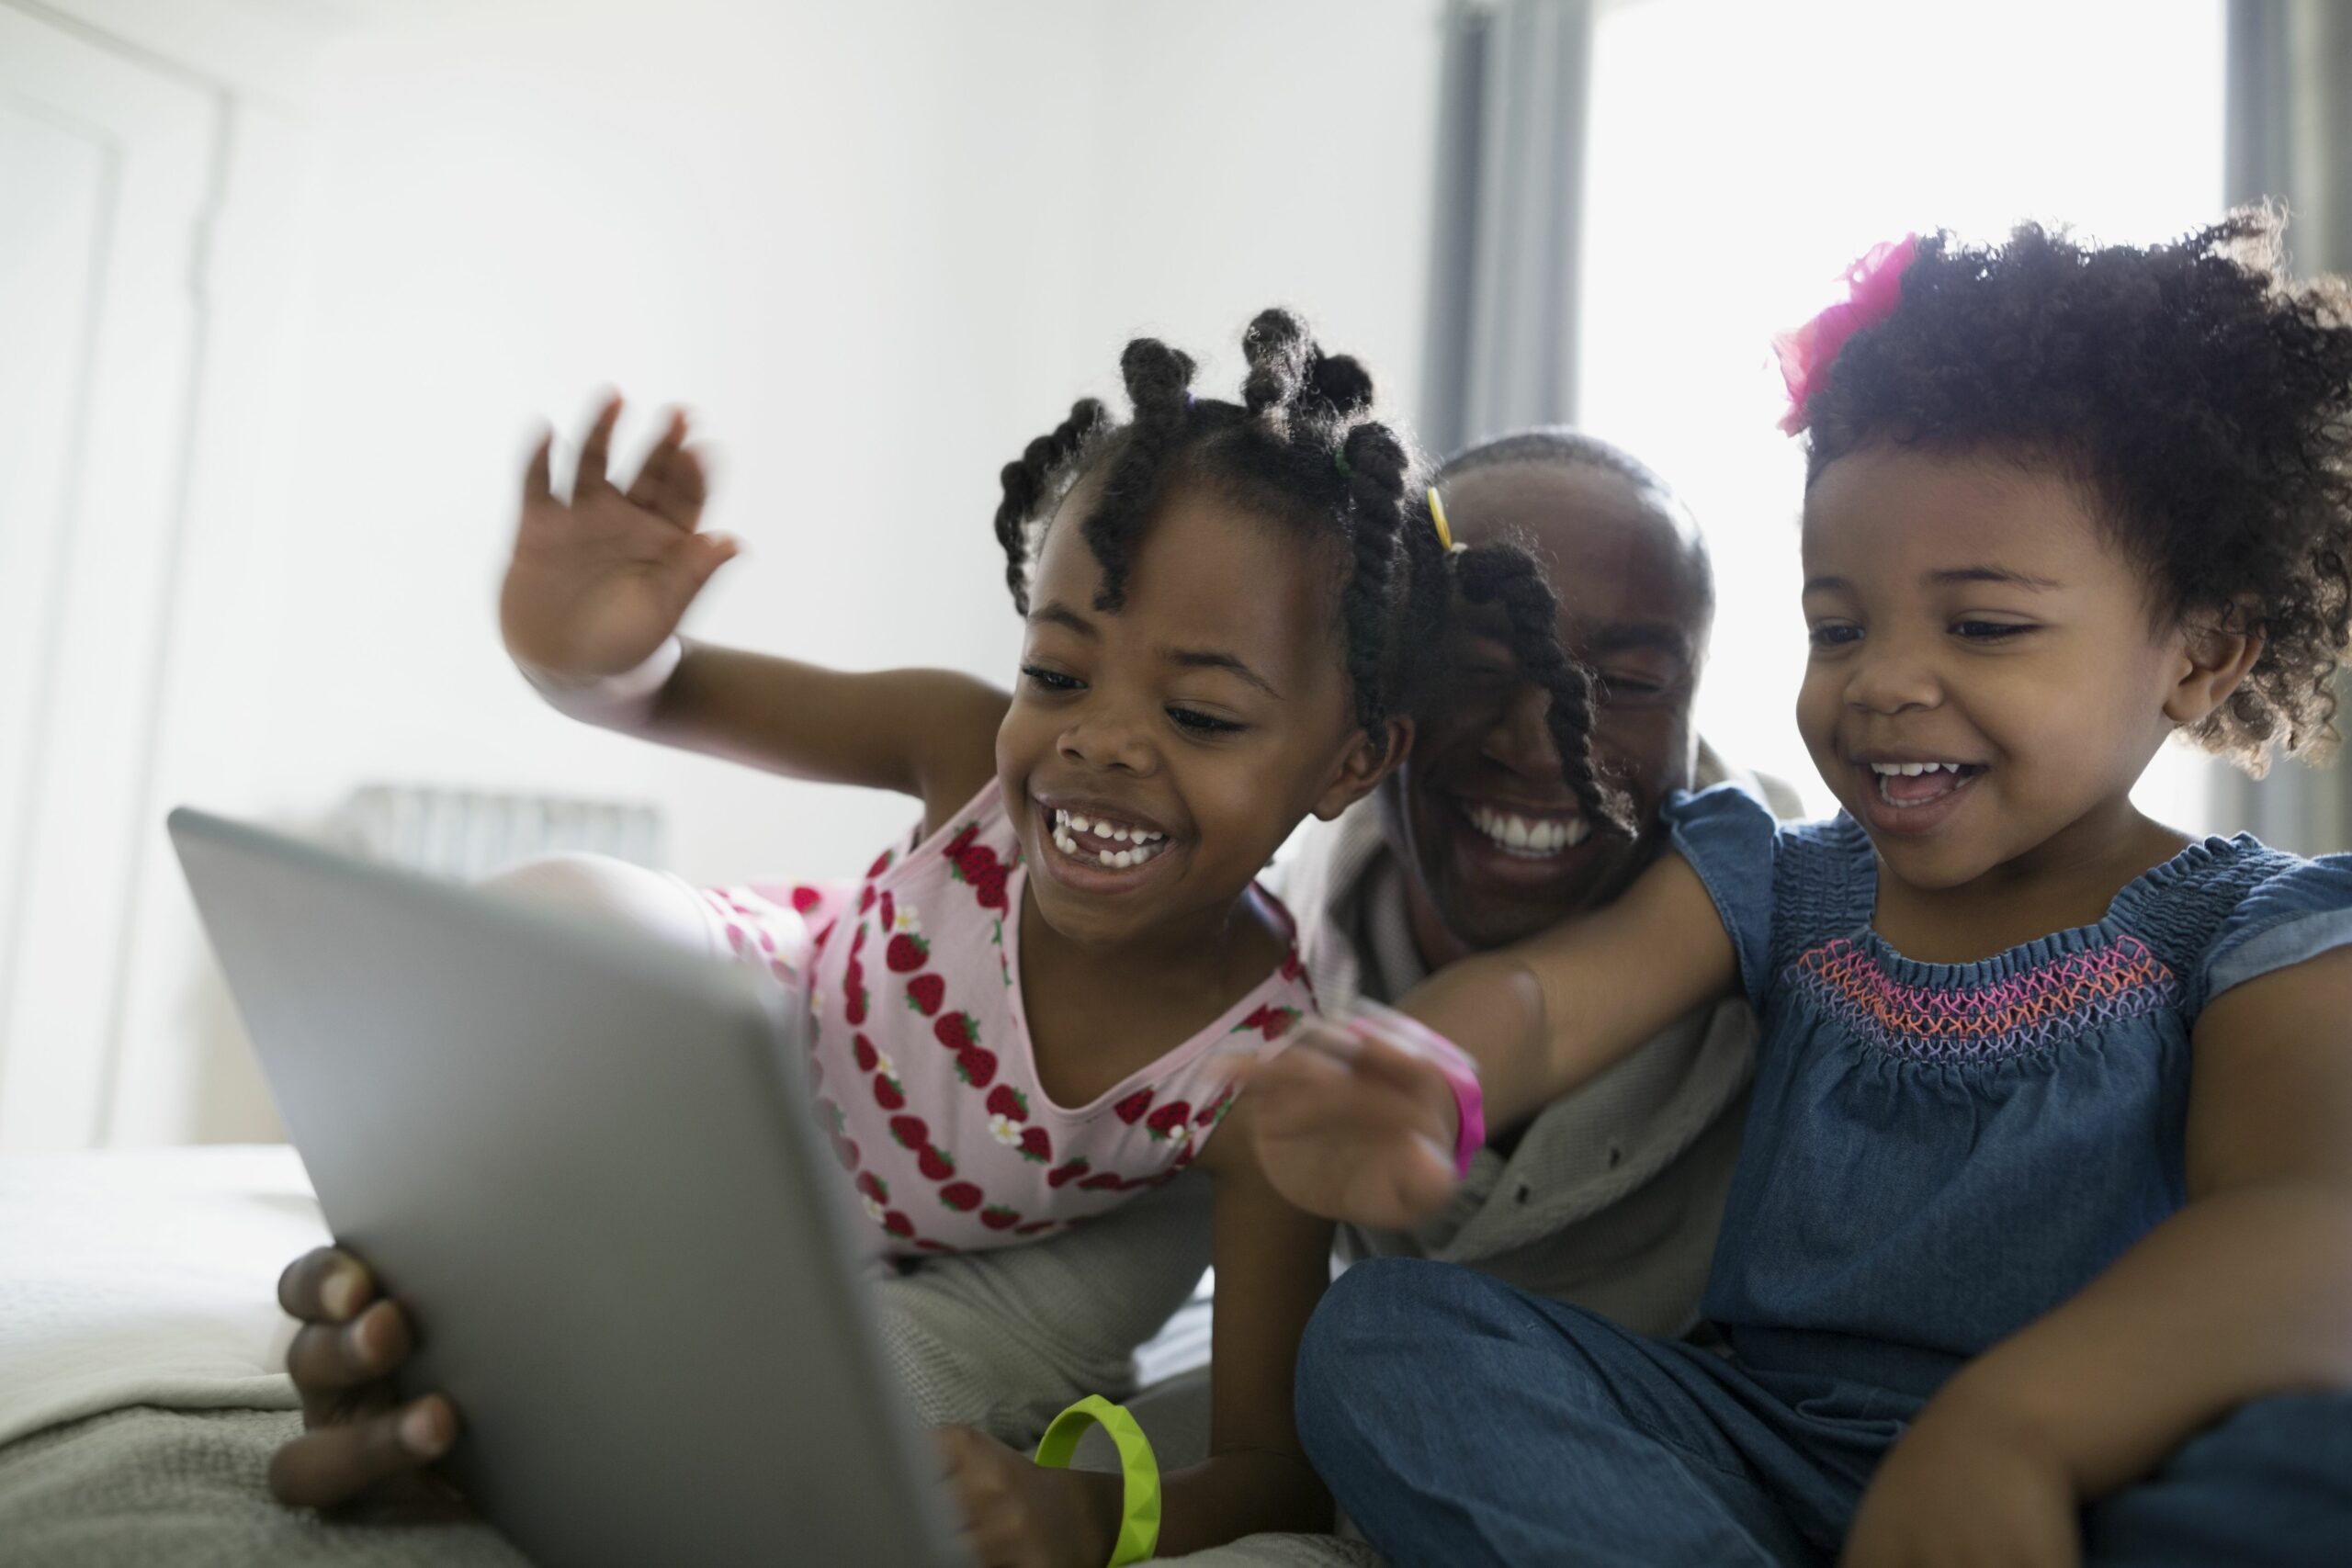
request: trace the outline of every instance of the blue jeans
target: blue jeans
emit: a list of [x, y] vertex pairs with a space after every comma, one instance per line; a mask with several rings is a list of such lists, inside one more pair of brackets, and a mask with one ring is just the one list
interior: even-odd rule
[[[1399, 1567], [1554, 1564], [1806, 1564], [1832, 1562], [1871, 1472], [1919, 1406], [1916, 1397], [1822, 1377], [1753, 1373], [1710, 1351], [1635, 1335], [1599, 1316], [1452, 1265], [1385, 1258], [1355, 1266], [1337, 1281], [1311, 1322], [1300, 1352], [1296, 1382], [1299, 1427], [1310, 1457], [1359, 1529]], [[2084, 1511], [2086, 1561], [2102, 1565], [2352, 1562], [2352, 1395], [2313, 1395], [2257, 1401], [2191, 1439], [2153, 1477]]]

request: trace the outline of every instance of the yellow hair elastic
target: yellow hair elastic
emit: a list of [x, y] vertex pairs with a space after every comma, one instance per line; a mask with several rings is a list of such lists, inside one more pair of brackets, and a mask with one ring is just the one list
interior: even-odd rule
[[1442, 549], [1451, 555], [1457, 547], [1452, 536], [1446, 513], [1437, 489], [1434, 485], [1428, 488], [1427, 495], [1435, 530]]
[[1150, 1560], [1156, 1552], [1162, 1514], [1162, 1499], [1159, 1472], [1150, 1442], [1126, 1409], [1098, 1395], [1089, 1395], [1068, 1407], [1054, 1419], [1041, 1439], [1034, 1460], [1040, 1467], [1068, 1468], [1086, 1427], [1099, 1423], [1112, 1440], [1119, 1456], [1124, 1482], [1123, 1517], [1108, 1568], [1119, 1568]]

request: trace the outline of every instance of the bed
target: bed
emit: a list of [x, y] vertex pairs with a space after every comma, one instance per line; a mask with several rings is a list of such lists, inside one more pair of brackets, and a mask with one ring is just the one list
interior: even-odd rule
[[[281, 1145], [0, 1156], [0, 1562], [10, 1568], [255, 1568], [259, 1565], [324, 1564], [338, 1568], [527, 1568], [526, 1560], [494, 1531], [480, 1524], [334, 1524], [274, 1504], [265, 1489], [268, 1457], [301, 1423], [283, 1359], [293, 1325], [276, 1307], [276, 1280], [287, 1262], [328, 1236], [301, 1164], [290, 1146]], [[1149, 1391], [1134, 1403], [1170, 1456], [1202, 1444], [1208, 1303], [1199, 1299], [1136, 1357]]]

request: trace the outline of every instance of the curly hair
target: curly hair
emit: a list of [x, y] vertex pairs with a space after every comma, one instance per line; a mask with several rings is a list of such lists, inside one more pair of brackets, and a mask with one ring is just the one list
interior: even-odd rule
[[2274, 750], [2314, 761], [2337, 742], [2335, 682], [2352, 622], [2352, 294], [2340, 279], [2290, 283], [2281, 265], [2281, 213], [2256, 207], [2172, 243], [2147, 247], [2085, 245], [2064, 231], [2024, 224], [1998, 246], [1970, 246], [1943, 232], [1926, 237], [1902, 276], [1899, 306], [1848, 342], [1804, 412], [1810, 429], [1807, 487], [1838, 457], [1886, 440], [1947, 451], [1985, 446], [2064, 473], [2082, 485], [2102, 524], [2148, 574], [2161, 617], [2210, 622], [2264, 639], [2256, 666], [2226, 703], [2188, 732], [2196, 742], [2260, 776]]
[[1133, 417], [1122, 425], [1091, 398], [1004, 468], [995, 525], [1016, 610], [1028, 612], [1028, 569], [1042, 529], [1083, 478], [1100, 472], [1100, 492], [1080, 526], [1102, 575], [1096, 608], [1114, 612], [1124, 605], [1134, 550], [1165, 501], [1186, 486], [1204, 486], [1242, 510], [1291, 527], [1298, 538], [1332, 551], [1347, 670], [1357, 721], [1373, 731], [1397, 710], [1419, 655], [1439, 646], [1456, 601], [1504, 604], [1520, 662], [1555, 694], [1551, 719], [1566, 781], [1598, 827], [1623, 830], [1624, 811], [1597, 783], [1590, 750], [1590, 681], [1559, 645], [1549, 587], [1532, 556], [1505, 544], [1450, 554], [1438, 546], [1414, 457], [1399, 435], [1372, 417], [1374, 381], [1352, 357], [1325, 355], [1295, 315], [1276, 308], [1258, 314], [1242, 335], [1247, 369], [1238, 403], [1193, 395], [1193, 360], [1154, 338], [1128, 343], [1120, 363]]

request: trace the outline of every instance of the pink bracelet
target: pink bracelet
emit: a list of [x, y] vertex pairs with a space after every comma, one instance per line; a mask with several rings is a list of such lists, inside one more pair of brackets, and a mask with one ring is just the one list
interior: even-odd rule
[[1454, 1097], [1457, 1112], [1457, 1135], [1453, 1153], [1456, 1179], [1466, 1177], [1476, 1153], [1487, 1141], [1482, 1090], [1475, 1062], [1453, 1042], [1413, 1018], [1365, 998], [1359, 998], [1348, 1021], [1351, 1031], [1362, 1032], [1360, 1024], [1366, 1021], [1377, 1025], [1392, 1042], [1415, 1050], [1442, 1073]]

